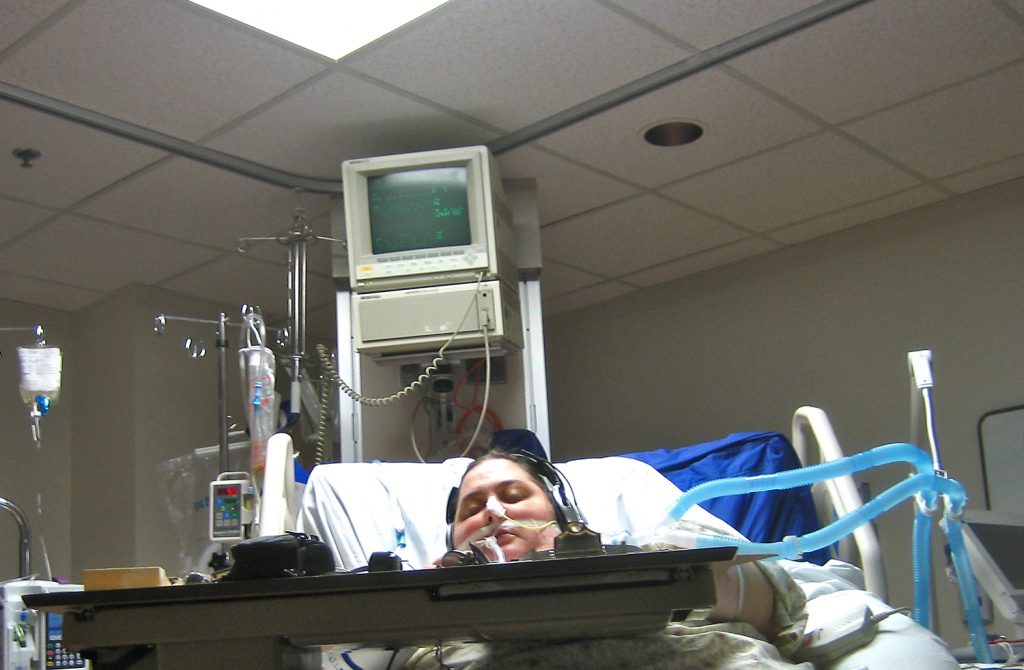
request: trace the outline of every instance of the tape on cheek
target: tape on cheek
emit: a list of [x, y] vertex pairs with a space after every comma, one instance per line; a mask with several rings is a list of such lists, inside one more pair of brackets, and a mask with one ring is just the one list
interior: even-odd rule
[[468, 549], [471, 543], [493, 535], [505, 522], [498, 522], [480, 528], [472, 533], [460, 542], [456, 549], [460, 550], [464, 550]]
[[469, 535], [455, 548], [459, 550], [467, 550], [472, 543], [480, 541], [492, 536], [500, 529], [514, 530], [517, 529], [524, 529], [534, 531], [540, 531], [555, 525], [555, 520], [545, 521], [533, 519], [527, 519], [519, 521], [510, 519], [490, 524], [480, 528]]

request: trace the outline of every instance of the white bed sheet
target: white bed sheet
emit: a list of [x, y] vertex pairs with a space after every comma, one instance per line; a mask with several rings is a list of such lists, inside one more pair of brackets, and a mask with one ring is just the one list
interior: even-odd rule
[[[320, 465], [312, 471], [297, 519], [298, 529], [316, 535], [332, 547], [338, 565], [350, 570], [365, 565], [373, 551], [393, 551], [414, 568], [424, 568], [446, 551], [444, 516], [449, 493], [458, 483], [471, 458], [455, 458], [439, 463], [365, 463]], [[665, 521], [665, 514], [681, 493], [677, 487], [646, 463], [622, 456], [579, 460], [557, 465], [568, 481], [590, 528], [601, 533], [606, 542], [623, 541], [645, 534]], [[729, 525], [700, 508], [693, 508], [685, 518], [728, 534], [737, 534]]]

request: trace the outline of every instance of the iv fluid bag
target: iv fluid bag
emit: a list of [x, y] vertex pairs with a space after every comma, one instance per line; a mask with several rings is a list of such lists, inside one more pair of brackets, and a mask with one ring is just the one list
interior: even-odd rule
[[37, 396], [43, 396], [53, 401], [58, 399], [60, 387], [62, 366], [61, 350], [57, 347], [45, 345], [43, 346], [17, 347], [21, 372], [20, 387], [21, 396], [24, 402], [28, 404], [34, 403]]
[[257, 479], [262, 473], [265, 465], [267, 442], [276, 429], [278, 407], [275, 392], [275, 357], [270, 349], [262, 346], [251, 346], [239, 350], [246, 414], [250, 430], [251, 461], [251, 471]]

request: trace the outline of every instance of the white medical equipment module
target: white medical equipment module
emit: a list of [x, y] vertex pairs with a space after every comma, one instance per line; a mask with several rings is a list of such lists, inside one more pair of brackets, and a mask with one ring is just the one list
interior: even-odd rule
[[1, 670], [43, 670], [63, 668], [89, 668], [91, 664], [77, 653], [63, 647], [63, 615], [43, 612], [27, 608], [22, 601], [22, 595], [29, 594], [80, 591], [84, 588], [78, 585], [35, 580], [11, 581], [3, 585], [3, 618], [4, 636]]
[[356, 350], [373, 355], [434, 352], [454, 335], [453, 347], [480, 346], [486, 329], [490, 344], [522, 349], [516, 240], [511, 211], [507, 204], [495, 161], [486, 147], [477, 146], [344, 161], [342, 168], [345, 198], [345, 218]]

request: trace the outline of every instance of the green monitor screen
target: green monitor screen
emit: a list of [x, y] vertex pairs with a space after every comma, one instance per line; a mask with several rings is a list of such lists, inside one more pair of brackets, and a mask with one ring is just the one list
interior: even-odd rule
[[372, 253], [378, 254], [467, 245], [472, 242], [467, 187], [467, 169], [461, 166], [409, 170], [368, 177], [367, 182]]

